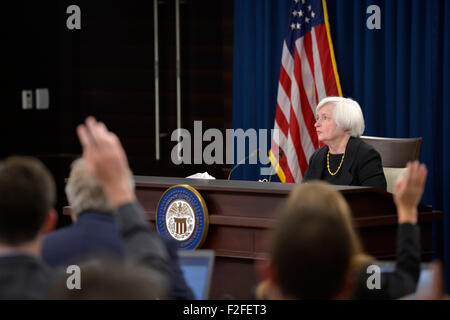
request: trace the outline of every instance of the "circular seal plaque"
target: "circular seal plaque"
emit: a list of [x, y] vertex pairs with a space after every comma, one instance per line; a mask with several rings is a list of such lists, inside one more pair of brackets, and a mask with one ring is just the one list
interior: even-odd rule
[[156, 214], [156, 223], [158, 232], [171, 237], [176, 240], [179, 248], [183, 249], [192, 250], [200, 247], [203, 243], [207, 235], [209, 223], [208, 212], [204, 199], [196, 189], [188, 185], [177, 185], [166, 190], [159, 201]]

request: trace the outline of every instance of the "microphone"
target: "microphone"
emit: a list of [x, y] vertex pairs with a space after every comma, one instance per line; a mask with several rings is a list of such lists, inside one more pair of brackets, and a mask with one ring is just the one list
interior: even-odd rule
[[231, 175], [235, 169], [236, 169], [240, 166], [248, 159], [252, 157], [257, 153], [261, 150], [260, 149], [256, 149], [249, 155], [241, 160], [231, 169], [229, 174], [227, 180], [230, 180]]
[[[279, 160], [282, 159], [280, 158], [284, 156], [284, 154], [283, 150], [280, 150], [278, 154], [278, 156], [277, 160], [275, 164], [275, 166], [273, 166], [273, 167], [276, 173], [276, 168], [279, 163]], [[269, 180], [270, 183], [271, 181], [271, 179], [273, 175], [271, 173]]]

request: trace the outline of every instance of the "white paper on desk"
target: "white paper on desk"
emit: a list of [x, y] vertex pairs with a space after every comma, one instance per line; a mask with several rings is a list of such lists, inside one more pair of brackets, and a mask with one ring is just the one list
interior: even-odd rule
[[215, 180], [215, 177], [214, 177], [210, 175], [206, 172], [202, 173], [197, 173], [193, 175], [187, 177], [187, 178], [196, 179], [204, 179]]

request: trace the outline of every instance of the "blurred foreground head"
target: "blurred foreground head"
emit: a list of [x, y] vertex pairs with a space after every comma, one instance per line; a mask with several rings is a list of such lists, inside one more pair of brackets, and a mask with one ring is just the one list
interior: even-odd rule
[[168, 288], [165, 279], [159, 277], [159, 273], [153, 271], [149, 268], [145, 267], [129, 262], [121, 262], [113, 260], [105, 260], [95, 259], [79, 265], [80, 289], [68, 289], [68, 281], [73, 283], [70, 274], [61, 274], [49, 291], [47, 298], [59, 300], [150, 300], [169, 299], [170, 297]]
[[342, 195], [331, 186], [324, 182], [316, 182], [298, 185], [290, 195], [283, 209], [279, 224], [274, 234], [271, 249], [273, 276], [282, 293], [285, 298], [300, 299], [332, 299], [338, 297], [351, 270], [361, 264], [364, 257], [361, 252], [360, 242], [352, 226], [350, 209]]
[[37, 159], [29, 157], [10, 157], [0, 163], [0, 243], [12, 246], [23, 244], [33, 241], [43, 229], [46, 222], [46, 218], [54, 206], [56, 199], [56, 190], [54, 181], [52, 176], [46, 167]]
[[73, 214], [76, 216], [87, 210], [93, 210], [98, 212], [109, 213], [113, 214], [114, 206], [108, 198], [98, 180], [89, 173], [87, 169], [85, 159], [79, 158], [72, 163], [71, 170], [68, 182], [65, 188], [66, 195], [71, 207]]
[[[113, 214], [115, 210], [115, 206], [108, 197], [104, 189], [96, 177], [93, 176], [88, 170], [85, 159], [79, 158], [74, 161], [71, 166], [71, 170], [68, 182], [66, 185], [65, 190], [67, 198], [71, 206], [72, 218], [74, 221], [78, 215], [83, 212], [89, 210], [105, 213]], [[129, 185], [134, 191], [134, 178], [131, 170], [128, 170], [129, 174]]]

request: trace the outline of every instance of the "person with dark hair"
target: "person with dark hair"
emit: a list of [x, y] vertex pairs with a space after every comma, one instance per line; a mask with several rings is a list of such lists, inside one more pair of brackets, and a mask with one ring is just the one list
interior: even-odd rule
[[52, 272], [40, 259], [43, 234], [54, 228], [58, 216], [53, 208], [56, 198], [55, 184], [50, 173], [44, 165], [37, 159], [24, 157], [10, 157], [0, 163], [0, 299], [38, 299], [50, 284], [52, 279]]

